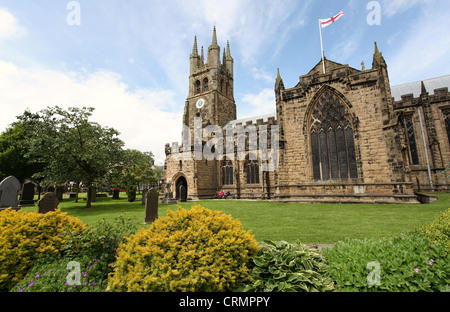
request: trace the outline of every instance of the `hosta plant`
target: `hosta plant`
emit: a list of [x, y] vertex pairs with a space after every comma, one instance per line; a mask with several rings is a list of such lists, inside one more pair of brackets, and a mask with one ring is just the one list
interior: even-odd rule
[[327, 269], [327, 264], [322, 256], [317, 252], [300, 243], [292, 244], [282, 241], [275, 242], [271, 241], [266, 241], [260, 244], [260, 249], [258, 255], [253, 258], [252, 276], [253, 281], [244, 288], [244, 291], [261, 292], [321, 292], [332, 291], [334, 288], [334, 282], [329, 276]]

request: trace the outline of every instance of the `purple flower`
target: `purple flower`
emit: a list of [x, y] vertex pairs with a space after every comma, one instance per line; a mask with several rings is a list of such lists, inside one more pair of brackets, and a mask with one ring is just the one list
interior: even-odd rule
[[94, 267], [92, 265], [88, 267], [91, 269]]
[[63, 284], [67, 286], [69, 284], [67, 282], [63, 282], [65, 283]]
[[35, 276], [35, 278], [39, 278], [41, 276], [39, 274]]
[[23, 292], [23, 288], [20, 288], [19, 292]]
[[89, 282], [85, 281], [84, 285], [88, 285], [86, 284]]
[[417, 273], [419, 273], [419, 269], [417, 268], [416, 268], [413, 270]]
[[30, 287], [34, 285], [34, 282], [32, 281], [27, 285]]
[[82, 276], [83, 275], [84, 278], [87, 274], [86, 272], [83, 272]]
[[98, 284], [95, 282], [93, 282], [92, 285], [95, 286]]

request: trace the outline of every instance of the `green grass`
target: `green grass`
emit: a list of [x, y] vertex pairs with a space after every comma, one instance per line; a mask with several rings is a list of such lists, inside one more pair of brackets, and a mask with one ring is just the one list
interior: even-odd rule
[[[257, 240], [261, 241], [265, 239], [274, 240], [284, 240], [290, 242], [298, 240], [306, 244], [333, 244], [346, 238], [382, 237], [395, 235], [416, 229], [427, 223], [431, 222], [436, 214], [450, 208], [450, 194], [440, 194], [437, 202], [430, 204], [416, 205], [400, 204], [396, 205], [382, 204], [317, 204], [283, 203], [256, 201], [214, 200], [203, 201], [199, 202], [203, 207], [214, 210], [219, 210], [240, 220], [246, 230], [252, 230]], [[63, 200], [60, 204], [61, 210], [72, 216], [77, 217], [87, 224], [94, 225], [103, 218], [111, 221], [123, 212], [129, 217], [133, 218], [134, 222], [140, 226], [144, 219], [144, 207], [141, 203], [139, 194], [135, 203], [129, 203], [125, 198], [125, 194], [120, 194], [123, 199], [115, 200], [108, 198], [98, 198], [91, 209], [84, 208], [85, 202], [82, 194], [78, 204], [72, 200]], [[168, 208], [175, 210], [177, 205], [163, 206], [159, 205], [159, 217], [166, 216]], [[180, 203], [183, 208], [188, 208], [197, 202]], [[37, 207], [26, 207], [23, 211], [35, 211]]]

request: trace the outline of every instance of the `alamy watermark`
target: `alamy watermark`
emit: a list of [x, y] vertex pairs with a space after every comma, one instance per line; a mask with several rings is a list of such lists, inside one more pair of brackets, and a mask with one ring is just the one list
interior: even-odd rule
[[380, 263], [376, 262], [377, 261], [373, 261], [368, 263], [366, 268], [369, 270], [372, 270], [367, 276], [366, 280], [369, 286], [377, 286], [381, 285], [381, 268]]
[[66, 268], [69, 272], [66, 278], [67, 285], [72, 286], [80, 286], [81, 284], [81, 268], [80, 263], [75, 261], [72, 261], [68, 263]]
[[[177, 142], [173, 143], [171, 151], [173, 159], [178, 160], [223, 160], [225, 159], [233, 161], [236, 159], [240, 161], [245, 160], [261, 160], [261, 170], [264, 172], [277, 170], [279, 163], [279, 125], [270, 125], [270, 133], [267, 125], [259, 125], [259, 129], [254, 125], [243, 126], [239, 125], [234, 127], [229, 125], [224, 128], [216, 125], [209, 125], [202, 129], [202, 117], [194, 117], [194, 126], [193, 133], [187, 125], [183, 125], [182, 148], [182, 153]], [[191, 132], [193, 135], [194, 144], [192, 145]], [[269, 135], [271, 144], [268, 147]], [[246, 145], [247, 137], [248, 139], [248, 150]], [[204, 140], [208, 140], [205, 144], [204, 145]]]
[[381, 6], [379, 2], [377, 1], [370, 1], [367, 5], [366, 9], [370, 11], [368, 15], [366, 20], [368, 25], [371, 26], [377, 25], [377, 26], [381, 25]]
[[66, 17], [66, 21], [67, 25], [72, 26], [80, 26], [81, 24], [81, 6], [79, 2], [77, 1], [71, 1], [67, 3], [66, 8], [66, 9], [70, 11], [67, 15]]

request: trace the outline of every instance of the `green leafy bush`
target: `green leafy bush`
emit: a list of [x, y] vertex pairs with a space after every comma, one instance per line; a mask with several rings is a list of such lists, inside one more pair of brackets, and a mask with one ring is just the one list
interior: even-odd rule
[[86, 227], [83, 232], [69, 238], [65, 246], [67, 250], [65, 254], [70, 257], [82, 257], [86, 256], [90, 258], [102, 259], [104, 262], [111, 263], [115, 261], [119, 244], [125, 240], [125, 238], [133, 234], [137, 231], [137, 227], [133, 223], [131, 218], [126, 218], [124, 214], [120, 214], [113, 222], [109, 222], [104, 219], [100, 221], [93, 227]]
[[434, 220], [429, 224], [424, 226], [420, 230], [426, 234], [431, 243], [435, 244], [439, 244], [443, 245], [447, 253], [450, 254], [450, 208], [436, 216]]
[[338, 243], [331, 249], [324, 250], [324, 255], [329, 264], [328, 270], [331, 276], [337, 283], [336, 287], [338, 291], [363, 291], [406, 292], [429, 291], [443, 291], [448, 288], [450, 277], [450, 256], [446, 254], [443, 246], [431, 244], [423, 233], [417, 232], [398, 237], [360, 240], [356, 239], [348, 239]]
[[[112, 272], [112, 267], [99, 259], [86, 257], [71, 259], [73, 258], [59, 256], [51, 258], [40, 258], [28, 272], [25, 278], [16, 284], [11, 290], [11, 292], [103, 292], [107, 285], [107, 281], [108, 273]], [[71, 262], [78, 262], [79, 269], [70, 265]], [[75, 276], [77, 276], [79, 282], [75, 282]]]
[[327, 271], [327, 264], [320, 254], [299, 243], [294, 245], [283, 241], [276, 242], [266, 241], [260, 244], [260, 250], [257, 256], [253, 258], [253, 267], [251, 271], [252, 275], [253, 281], [244, 288], [244, 291], [261, 292], [308, 292], [317, 291], [322, 292], [334, 290], [334, 283]]
[[[130, 218], [127, 218], [122, 214], [113, 221], [115, 222], [109, 222], [104, 219], [100, 221], [93, 227], [86, 227], [81, 231], [67, 237], [64, 246], [65, 252], [52, 257], [45, 257], [37, 260], [24, 279], [18, 283], [11, 291], [16, 292], [64, 292], [68, 291], [73, 292], [96, 292], [103, 291], [107, 285], [108, 275], [113, 272], [111, 264], [115, 261], [118, 247], [120, 243], [124, 241], [126, 237], [134, 233], [136, 229]], [[66, 267], [71, 262], [78, 262], [80, 266], [80, 285], [71, 285], [67, 282], [68, 274], [76, 269]]]
[[22, 279], [33, 265], [35, 260], [45, 256], [54, 255], [67, 251], [66, 243], [71, 239], [76, 245], [76, 237], [83, 232], [85, 225], [77, 218], [69, 216], [65, 213], [61, 213], [59, 210], [45, 214], [40, 214], [36, 212], [22, 212], [9, 209], [0, 212], [0, 290], [9, 290], [14, 284]]
[[120, 245], [117, 260], [114, 266], [114, 275], [109, 278], [108, 290], [115, 291], [130, 291], [134, 292], [143, 291], [172, 291], [232, 291], [240, 284], [248, 281], [250, 277], [247, 265], [252, 256], [256, 255], [259, 246], [251, 233], [244, 230], [239, 220], [233, 220], [232, 217], [221, 212], [208, 210], [196, 204], [189, 210], [180, 208], [176, 212], [169, 210], [166, 217], [158, 219], [147, 229], [142, 229], [135, 234], [127, 238], [127, 242]]

